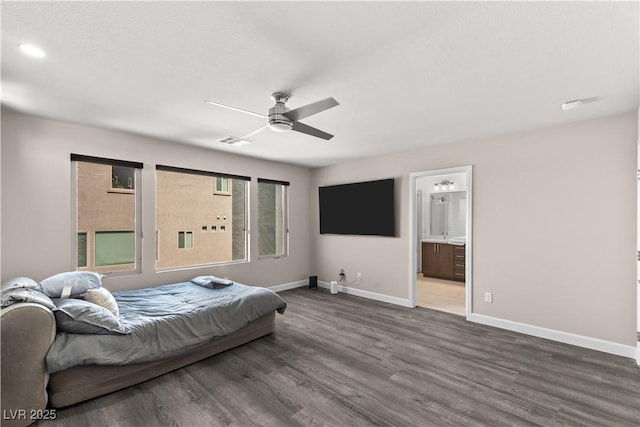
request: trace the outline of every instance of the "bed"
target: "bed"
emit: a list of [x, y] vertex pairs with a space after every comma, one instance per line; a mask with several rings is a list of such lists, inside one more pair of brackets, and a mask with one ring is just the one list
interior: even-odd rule
[[[29, 297], [18, 297], [6, 305], [6, 282], [3, 286], [2, 334], [2, 407], [15, 410], [24, 409], [67, 406], [142, 382], [274, 332], [276, 312], [284, 313], [287, 303], [271, 290], [213, 278], [219, 282], [209, 281], [214, 276], [202, 276], [192, 281], [112, 293], [118, 309], [117, 324], [110, 316], [106, 325], [73, 306], [90, 304], [83, 299], [84, 293], [73, 295], [69, 298], [51, 298], [52, 306], [46, 301], [48, 294], [41, 302], [31, 296], [41, 298], [42, 288], [26, 287], [21, 291]], [[3, 425], [26, 425], [35, 420], [25, 423], [3, 420]], [[97, 325], [105, 329], [91, 329]]]

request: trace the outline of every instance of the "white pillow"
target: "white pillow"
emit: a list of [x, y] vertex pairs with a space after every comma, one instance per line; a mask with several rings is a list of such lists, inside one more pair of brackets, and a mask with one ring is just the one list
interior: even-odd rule
[[115, 315], [117, 318], [119, 315], [119, 308], [115, 299], [111, 293], [107, 289], [100, 287], [101, 288], [91, 289], [87, 290], [85, 294], [85, 300], [105, 308]]

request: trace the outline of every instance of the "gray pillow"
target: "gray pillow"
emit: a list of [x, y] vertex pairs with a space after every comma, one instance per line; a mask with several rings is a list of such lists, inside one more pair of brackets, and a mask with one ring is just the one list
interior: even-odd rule
[[126, 330], [118, 318], [105, 308], [90, 302], [84, 300], [73, 298], [59, 300], [54, 311], [57, 325], [59, 330], [69, 333], [80, 334], [127, 334]]
[[62, 296], [65, 284], [71, 285], [71, 292], [70, 296], [75, 296], [83, 294], [89, 289], [101, 288], [103, 275], [99, 273], [80, 271], [73, 271], [56, 274], [45, 279], [40, 282], [40, 288], [43, 293], [52, 298], [58, 298]]
[[39, 288], [39, 283], [34, 280], [30, 278], [26, 277], [17, 277], [11, 279], [7, 281], [2, 284], [2, 289], [13, 288], [23, 288], [27, 289], [32, 288], [30, 289], [35, 289]]

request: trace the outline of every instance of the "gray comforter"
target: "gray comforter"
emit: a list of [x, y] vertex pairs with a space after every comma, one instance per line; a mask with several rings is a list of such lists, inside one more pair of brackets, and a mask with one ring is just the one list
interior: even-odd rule
[[220, 289], [211, 289], [188, 282], [135, 290], [114, 292], [120, 311], [120, 319], [126, 330], [127, 335], [106, 335], [58, 333], [47, 355], [47, 370], [51, 373], [79, 365], [118, 365], [158, 360], [182, 354], [218, 337], [233, 333], [250, 322], [275, 310], [283, 314], [286, 307], [285, 301], [270, 289], [248, 286], [235, 283]]

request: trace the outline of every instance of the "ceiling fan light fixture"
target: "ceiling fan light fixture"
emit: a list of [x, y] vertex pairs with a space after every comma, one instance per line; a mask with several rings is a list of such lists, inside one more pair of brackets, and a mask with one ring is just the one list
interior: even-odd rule
[[273, 123], [269, 123], [269, 128], [274, 131], [279, 132], [283, 132], [288, 131], [292, 129], [292, 127], [291, 123], [281, 122], [275, 122]]
[[[285, 106], [285, 102], [289, 99], [288, 95], [281, 92], [276, 92], [271, 95], [276, 104], [269, 109], [267, 116], [216, 102], [206, 100], [204, 102], [217, 106], [249, 114], [267, 119], [267, 124], [239, 139], [244, 139], [257, 133], [266, 127], [276, 132], [284, 132], [292, 130], [304, 134], [326, 140], [332, 139], [335, 136], [298, 121], [339, 105], [337, 101], [331, 97], [309, 104], [291, 110]], [[225, 139], [218, 142], [229, 144]], [[232, 142], [231, 145], [237, 145]]]

